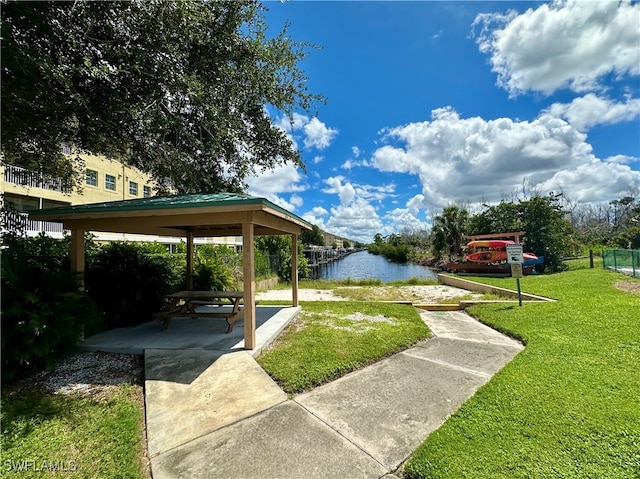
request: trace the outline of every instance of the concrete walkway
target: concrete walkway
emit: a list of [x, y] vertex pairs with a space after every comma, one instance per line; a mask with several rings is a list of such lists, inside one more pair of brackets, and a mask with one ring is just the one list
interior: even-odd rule
[[288, 398], [245, 350], [229, 353], [200, 350], [147, 350], [145, 354], [147, 428], [153, 479], [200, 478], [257, 479], [286, 478], [390, 478], [415, 449], [457, 409], [523, 348], [520, 344], [479, 323], [462, 312], [434, 312], [420, 311], [421, 315], [436, 336], [410, 349], [299, 396]]

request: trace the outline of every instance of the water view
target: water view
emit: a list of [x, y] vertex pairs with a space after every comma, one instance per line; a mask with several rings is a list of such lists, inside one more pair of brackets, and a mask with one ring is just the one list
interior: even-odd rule
[[388, 261], [385, 257], [371, 254], [366, 251], [362, 251], [349, 255], [342, 259], [321, 267], [318, 272], [318, 279], [359, 279], [378, 278], [385, 282], [408, 279], [414, 277], [418, 277], [437, 280], [437, 274], [429, 268], [419, 265], [411, 263], [399, 264]]

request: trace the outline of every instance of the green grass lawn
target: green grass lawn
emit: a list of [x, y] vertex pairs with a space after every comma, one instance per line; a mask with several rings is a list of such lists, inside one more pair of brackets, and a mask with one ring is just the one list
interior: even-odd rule
[[143, 461], [144, 454], [142, 396], [141, 388], [126, 383], [117, 387], [108, 397], [94, 398], [73, 397], [45, 392], [39, 389], [27, 388], [11, 392], [3, 392], [1, 405], [2, 431], [0, 446], [2, 453], [0, 477], [40, 478], [44, 477], [103, 478], [137, 479], [148, 477]]
[[411, 346], [420, 340], [430, 336], [430, 331], [413, 307], [395, 304], [363, 302], [302, 302], [302, 313], [288, 326], [273, 346], [258, 358], [258, 362], [288, 394], [298, 393], [324, 383]]
[[[476, 305], [468, 311], [486, 324], [522, 340], [527, 347], [468, 401], [416, 451], [404, 469], [408, 478], [640, 478], [640, 294], [621, 291], [615, 287], [617, 282], [638, 280], [597, 268], [572, 270], [556, 275], [527, 276], [521, 280], [522, 291], [558, 299], [557, 303], [513, 305]], [[515, 290], [515, 279], [476, 278], [476, 280]]]
[[[522, 291], [558, 299], [557, 303], [487, 304], [474, 306], [468, 311], [485, 323], [525, 342], [526, 348], [461, 407], [441, 428], [434, 432], [405, 465], [404, 474], [410, 479], [421, 478], [640, 478], [640, 292], [625, 292], [615, 287], [618, 282], [640, 284], [638, 280], [601, 269], [573, 269], [557, 275], [527, 276], [521, 280]], [[141, 387], [123, 383], [108, 397], [85, 398], [56, 395], [33, 389], [3, 390], [1, 406], [0, 477], [146, 478]], [[302, 302], [303, 312], [283, 333], [274, 345], [257, 360], [289, 394], [299, 393], [407, 348], [431, 334], [413, 307], [387, 303], [347, 302]], [[479, 278], [478, 280], [514, 290], [516, 280]], [[42, 465], [68, 469], [54, 472], [44, 470]]]

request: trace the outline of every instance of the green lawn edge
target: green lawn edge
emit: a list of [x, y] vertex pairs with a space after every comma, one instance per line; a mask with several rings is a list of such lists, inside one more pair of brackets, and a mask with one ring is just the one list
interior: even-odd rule
[[148, 477], [145, 461], [144, 413], [142, 406], [141, 388], [130, 384], [123, 384], [116, 387], [107, 398], [94, 398], [50, 393], [38, 388], [29, 388], [3, 393], [1, 402], [2, 434], [0, 445], [2, 452], [2, 470], [0, 477], [39, 478], [46, 477], [142, 479]]
[[311, 302], [301, 302], [302, 310], [299, 316], [287, 326], [273, 345], [262, 353], [257, 359], [262, 368], [290, 395], [300, 393], [325, 383], [410, 347], [432, 334], [416, 310], [412, 306], [386, 303], [343, 301], [315, 301]]
[[[640, 318], [640, 295], [621, 291], [614, 286], [618, 281], [638, 281], [622, 275], [601, 269], [580, 269], [553, 275], [528, 276], [520, 281], [524, 292], [558, 299], [557, 303], [476, 305], [468, 309], [469, 313], [484, 323], [524, 342], [527, 346], [515, 359], [501, 370], [420, 446], [404, 466], [403, 473], [408, 479], [425, 478], [636, 478], [640, 477]], [[514, 290], [515, 279], [468, 278]]]

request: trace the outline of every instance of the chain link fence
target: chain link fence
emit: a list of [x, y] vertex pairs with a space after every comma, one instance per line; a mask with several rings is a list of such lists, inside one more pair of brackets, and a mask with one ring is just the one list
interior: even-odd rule
[[613, 249], [609, 250], [603, 250], [602, 255], [604, 268], [609, 269], [635, 277], [640, 277], [640, 250]]

